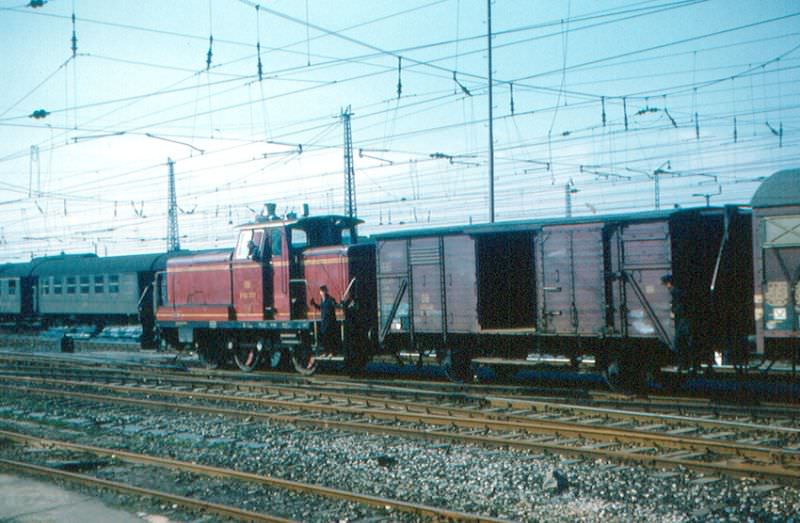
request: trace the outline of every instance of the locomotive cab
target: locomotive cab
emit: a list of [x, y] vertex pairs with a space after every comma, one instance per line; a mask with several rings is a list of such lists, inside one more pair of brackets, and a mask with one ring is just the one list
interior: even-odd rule
[[[239, 320], [291, 320], [307, 318], [310, 301], [315, 295], [314, 288], [323, 284], [330, 285], [338, 297], [343, 294], [349, 282], [347, 278], [347, 244], [355, 240], [358, 220], [342, 216], [317, 216], [285, 220], [267, 218], [241, 227], [231, 263], [235, 317]], [[313, 265], [330, 265], [321, 271], [311, 270], [312, 280], [310, 283], [306, 277], [306, 256], [311, 256]], [[339, 253], [331, 259], [322, 257], [324, 253]], [[345, 270], [337, 270], [337, 265], [342, 265]]]

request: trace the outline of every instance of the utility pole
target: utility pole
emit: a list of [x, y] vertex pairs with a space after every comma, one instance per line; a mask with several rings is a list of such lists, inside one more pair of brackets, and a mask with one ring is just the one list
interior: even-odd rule
[[487, 23], [488, 29], [487, 34], [488, 56], [488, 100], [489, 146], [489, 188], [490, 210], [490, 224], [495, 222], [494, 172], [494, 155], [493, 132], [493, 88], [492, 43], [491, 4], [492, 0], [487, 0]]
[[174, 162], [168, 157], [168, 213], [167, 236], [167, 252], [174, 252], [180, 250], [177, 216], [177, 208], [174, 169]]
[[352, 217], [356, 217], [357, 213], [356, 204], [356, 192], [354, 171], [351, 126], [351, 109], [349, 105], [346, 110], [342, 110], [341, 115], [344, 127], [344, 172], [345, 176], [344, 197], [344, 211], [347, 216]]

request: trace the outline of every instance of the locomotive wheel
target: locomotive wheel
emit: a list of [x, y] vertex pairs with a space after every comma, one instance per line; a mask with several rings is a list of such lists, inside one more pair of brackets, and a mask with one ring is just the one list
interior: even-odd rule
[[261, 360], [261, 356], [265, 349], [265, 342], [261, 337], [254, 343], [242, 343], [231, 337], [227, 343], [227, 347], [232, 354], [237, 365], [242, 372], [250, 372], [257, 368]]
[[296, 346], [292, 351], [291, 357], [295, 370], [300, 374], [306, 376], [312, 376], [316, 371], [319, 363], [313, 359], [313, 352], [310, 346], [306, 344]]
[[447, 349], [441, 361], [441, 364], [448, 379], [455, 383], [467, 383], [471, 381], [473, 377], [472, 366], [466, 351], [455, 349]]

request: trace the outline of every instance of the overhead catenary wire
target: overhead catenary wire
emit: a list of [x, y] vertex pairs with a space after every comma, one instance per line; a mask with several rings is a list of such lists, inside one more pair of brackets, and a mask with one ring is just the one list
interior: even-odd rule
[[[374, 132], [372, 136], [364, 135], [365, 139], [365, 146], [378, 140], [386, 142], [387, 138], [391, 139], [393, 143], [397, 141], [396, 145], [393, 149], [401, 150], [408, 147], [406, 145], [412, 143], [410, 139], [423, 136], [436, 136], [438, 133], [447, 132], [447, 127], [443, 125], [438, 125], [438, 122], [431, 122], [426, 125], [421, 125], [417, 124], [403, 127], [401, 124], [399, 132], [394, 132], [394, 124], [391, 132], [387, 134], [385, 129], [377, 136]], [[698, 108], [701, 114], [701, 118], [694, 120], [698, 122], [702, 120], [704, 133], [700, 143], [705, 144], [721, 151], [727, 146], [723, 144], [716, 145], [713, 140], [713, 136], [706, 133], [714, 133], [719, 135], [718, 130], [721, 126], [715, 122], [724, 120], [726, 111], [722, 108], [717, 108], [710, 105], [712, 99], [710, 95], [714, 93], [724, 92], [729, 89], [710, 89], [703, 101]], [[560, 152], [563, 149], [573, 147], [569, 144], [578, 144], [585, 143], [591, 132], [591, 127], [583, 127], [583, 132], [579, 129], [571, 129], [571, 136], [563, 137], [554, 134], [552, 143], [554, 148], [554, 154], [555, 172], [558, 177], [571, 167], [564, 161], [566, 157]], [[167, 119], [165, 118], [146, 118], [140, 123], [145, 126], [139, 131], [131, 131], [132, 135], [138, 132], [144, 134], [148, 132], [154, 131], [165, 136], [175, 135], [176, 139], [179, 135], [187, 133], [180, 131], [186, 127], [180, 127], [181, 120], [176, 120], [172, 122], [164, 124], [158, 123]], [[438, 111], [448, 106], [444, 102], [439, 108], [433, 103], [430, 109], [426, 109], [425, 106], [419, 106], [419, 111], [415, 110], [411, 104], [406, 105], [405, 103], [392, 108], [397, 114], [397, 122], [402, 123], [404, 117], [411, 118], [409, 115], [416, 113], [421, 114], [434, 114], [428, 111]], [[695, 111], [687, 110], [687, 106], [684, 102], [689, 98], [682, 98], [679, 96], [674, 100], [670, 94], [670, 100], [669, 113], [673, 117], [682, 125], [687, 124], [686, 115], [690, 115]], [[290, 141], [306, 141], [304, 140], [290, 140], [294, 135], [299, 137], [293, 132], [309, 132], [304, 129], [315, 126], [318, 122], [320, 126], [326, 116], [320, 115], [316, 118], [305, 118], [305, 114], [303, 118], [297, 118], [293, 129], [287, 126], [287, 134], [282, 135], [285, 138], [289, 137]], [[664, 112], [664, 121], [657, 125], [653, 125], [654, 122], [650, 121], [631, 122], [631, 127], [630, 132], [656, 133], [661, 129], [674, 127], [668, 120]], [[610, 151], [611, 155], [630, 153], [637, 155], [636, 159], [632, 156], [631, 161], [645, 161], [650, 155], [641, 153], [647, 149], [645, 143], [640, 147], [633, 145], [628, 146], [620, 142], [616, 142], [618, 147]], [[552, 115], [552, 111], [559, 107], [561, 104], [555, 104], [555, 109], [550, 103], [538, 103], [531, 108], [533, 112], [523, 111], [517, 115], [524, 122], [528, 122], [535, 118], [537, 114], [548, 114]], [[763, 97], [764, 101], [763, 107], [768, 110], [775, 107], [786, 112], [791, 112], [793, 104], [787, 103], [789, 95], [785, 93], [783, 101], [768, 100], [766, 95]], [[500, 145], [507, 145], [511, 147], [520, 147], [529, 149], [534, 146], [533, 154], [538, 146], [536, 141], [537, 136], [532, 136], [522, 144], [518, 139], [518, 143], [510, 142], [507, 137], [503, 137], [503, 141]], [[595, 98], [593, 102], [590, 97], [586, 104], [576, 103], [574, 109], [570, 103], [570, 112], [577, 114], [582, 108], [589, 107], [596, 103], [595, 107], [599, 107], [601, 102], [600, 98]], [[470, 189], [463, 192], [460, 201], [465, 203], [476, 202], [475, 198], [479, 198], [479, 191]], [[613, 114], [608, 123], [615, 130], [608, 136], [613, 140], [615, 136], [619, 137], [618, 130], [620, 123], [619, 114]], [[478, 117], [464, 122], [456, 122], [454, 128], [462, 127], [465, 128], [480, 126], [481, 117]], [[504, 189], [498, 201], [502, 207], [507, 205], [513, 198], [513, 192], [508, 189]], [[478, 82], [476, 78], [474, 82], [467, 82], [465, 86], [474, 94], [478, 96], [483, 96], [486, 94], [480, 88], [476, 89], [474, 84]], [[153, 191], [158, 187], [158, 178], [154, 175], [151, 183], [143, 184], [142, 190]], [[481, 148], [472, 147], [464, 149], [460, 151], [452, 151], [454, 155], [460, 152], [468, 154], [481, 154]], [[762, 123], [761, 128], [762, 130], [757, 138], [761, 144], [763, 142], [764, 134], [771, 134]], [[745, 118], [744, 113], [753, 114], [752, 106], [748, 111], [740, 107], [741, 111], [734, 111], [738, 117]], [[614, 92], [611, 99], [607, 101], [612, 112], [618, 105], [619, 100], [613, 100]], [[519, 91], [523, 91], [522, 97], [529, 105], [531, 98], [523, 92], [528, 90], [525, 86], [521, 86]], [[105, 129], [114, 132], [116, 127], [115, 122], [107, 121]], [[93, 183], [87, 183], [84, 188], [78, 190], [94, 190], [98, 186]], [[391, 184], [380, 182], [381, 178], [377, 178], [378, 183], [385, 189], [392, 191]], [[240, 77], [241, 82], [235, 86], [240, 89], [244, 89], [248, 81]], [[216, 134], [212, 142], [223, 144], [225, 136], [218, 137]], [[333, 144], [321, 144], [319, 152], [336, 146]], [[33, 220], [34, 216], [29, 213], [26, 219], [26, 223], [34, 224]], [[500, 169], [499, 176], [509, 176], [508, 171]], [[452, 100], [443, 99], [447, 103], [460, 102], [460, 98], [456, 98]], [[414, 74], [415, 65], [409, 64], [409, 74]], [[266, 97], [262, 96], [261, 101], [255, 100], [245, 105], [252, 105], [252, 103], [262, 103]], [[363, 126], [369, 130], [370, 125], [375, 126], [374, 122], [370, 123], [365, 121]], [[788, 86], [791, 84], [785, 80], [777, 82], [782, 86]], [[237, 139], [242, 139], [241, 145], [245, 148], [246, 137], [239, 136]], [[219, 104], [214, 104], [214, 114], [222, 114], [222, 112], [217, 111]], [[202, 196], [204, 187], [198, 187], [198, 191], [193, 192]], [[757, 61], [753, 61], [758, 72], [763, 71], [765, 68], [759, 68]], [[335, 84], [329, 84], [322, 87], [325, 92]], [[311, 125], [296, 125], [300, 122], [305, 120]], [[635, 194], [635, 190], [632, 188], [626, 191], [627, 194]], [[785, 128], [791, 128], [791, 117], [790, 117]], [[366, 204], [365, 213], [374, 208]], [[665, 148], [663, 152], [664, 155], [670, 155], [669, 149]], [[789, 70], [782, 63], [780, 69], [785, 71]], [[579, 84], [571, 81], [569, 86], [573, 87]], [[227, 124], [226, 129], [231, 130], [236, 128]], [[425, 151], [416, 151], [421, 156], [425, 155]], [[343, 60], [339, 63], [343, 65], [351, 62]], [[250, 137], [251, 141], [254, 138], [251, 126]], [[376, 167], [375, 172], [380, 172], [383, 168]], [[256, 75], [252, 74], [249, 81], [254, 80]], [[634, 105], [639, 102], [633, 102], [634, 106], [634, 112], [639, 108]], [[171, 129], [168, 133], [159, 132], [166, 129]], [[553, 86], [553, 93], [557, 92], [557, 86]], [[595, 117], [596, 124], [600, 125], [599, 119]], [[360, 120], [364, 112], [359, 110]], [[73, 216], [73, 209], [70, 207], [70, 216]], [[228, 144], [224, 144], [220, 149], [227, 148]], [[200, 138], [208, 141], [210, 136]], [[798, 122], [795, 117], [794, 122], [795, 128]], [[503, 212], [507, 215], [509, 211], [506, 208]], [[453, 55], [448, 53], [448, 58], [452, 59]], [[774, 92], [774, 86], [770, 86], [769, 89]], [[237, 138], [231, 132], [230, 138]], [[86, 122], [82, 117], [81, 126]], [[404, 64], [403, 73], [406, 73], [405, 62]], [[473, 183], [475, 178], [471, 178], [469, 183]], [[320, 187], [319, 191], [325, 191], [324, 187]], [[747, 78], [747, 75], [743, 74], [741, 78]], [[793, 91], [791, 88], [787, 88], [787, 92]], [[692, 81], [692, 86], [699, 85]], [[758, 99], [754, 98], [753, 106]], [[252, 170], [257, 172], [261, 167]], [[662, 86], [670, 82], [666, 80]], [[671, 82], [677, 85], [681, 82]], [[729, 122], [731, 117], [727, 117], [727, 122]], [[447, 67], [448, 72], [453, 68]], [[652, 95], [645, 94], [645, 98]], [[541, 139], [541, 132], [537, 137]], [[383, 74], [388, 73], [384, 69]], [[287, 125], [290, 122], [282, 122]], [[725, 124], [729, 129], [729, 123]], [[603, 96], [601, 92], [598, 92], [599, 95]], [[381, 114], [380, 110], [375, 113]], [[360, 131], [359, 137], [363, 136]], [[747, 144], [740, 144], [739, 145], [747, 146]], [[275, 164], [281, 163], [276, 160]], [[189, 231], [198, 229], [187, 229]], [[784, 156], [784, 158], [789, 158], [789, 156]], [[308, 173], [313, 174], [313, 170]], [[237, 206], [239, 202], [234, 202]], [[415, 95], [412, 91], [411, 96]], [[720, 77], [725, 76], [722, 73]], [[707, 81], [704, 77], [702, 80]], [[202, 208], [197, 211], [202, 211]]]

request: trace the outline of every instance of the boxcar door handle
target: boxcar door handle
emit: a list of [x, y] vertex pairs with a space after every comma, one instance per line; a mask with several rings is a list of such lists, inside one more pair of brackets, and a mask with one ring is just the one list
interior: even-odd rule
[[550, 292], [561, 292], [562, 288], [560, 287], [543, 287], [543, 291]]

